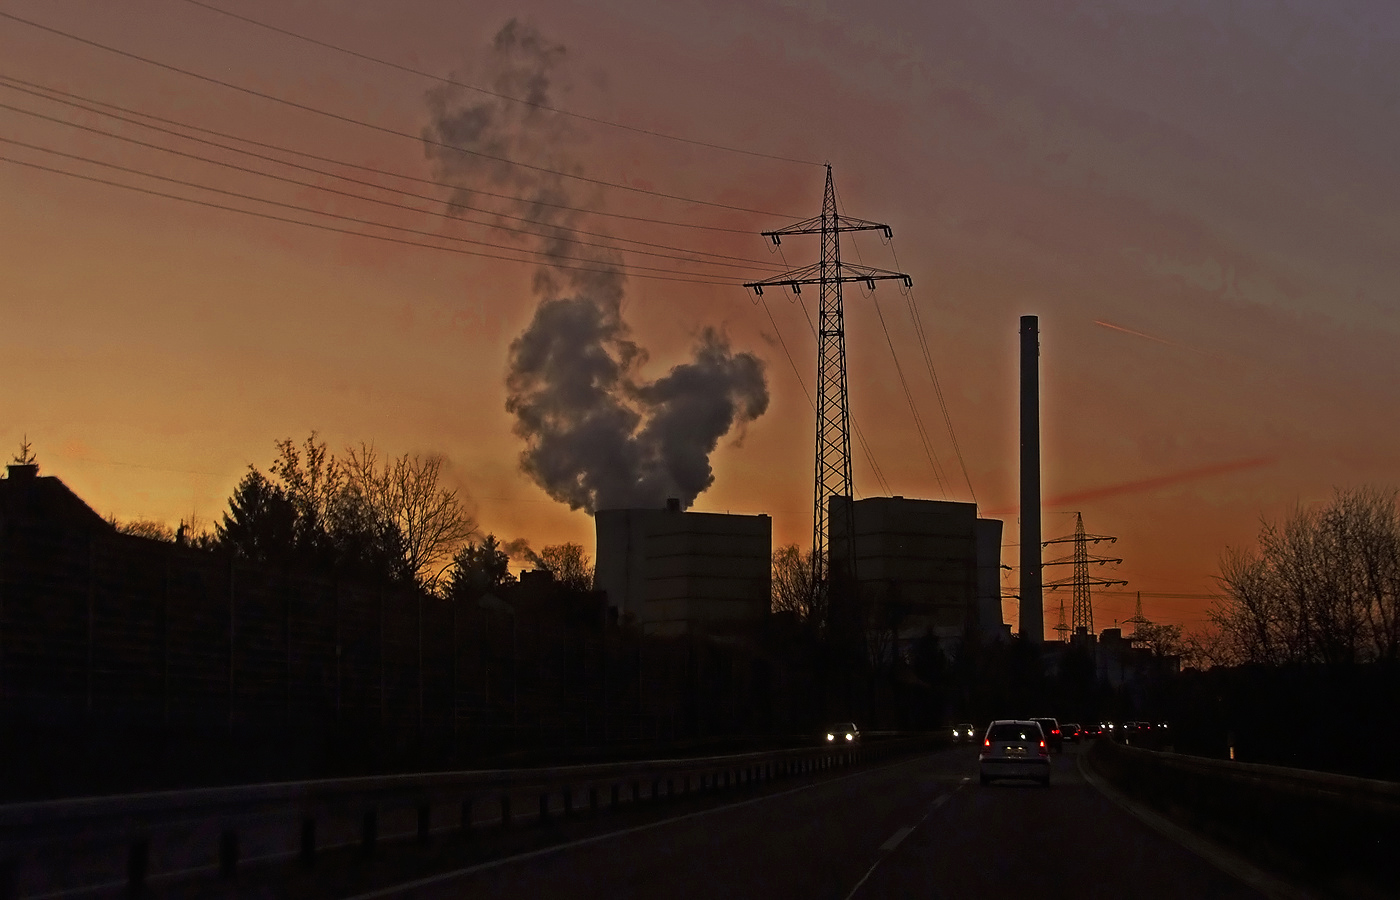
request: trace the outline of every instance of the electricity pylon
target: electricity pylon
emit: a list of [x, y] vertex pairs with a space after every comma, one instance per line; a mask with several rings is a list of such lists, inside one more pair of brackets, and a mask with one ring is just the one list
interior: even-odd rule
[[1137, 591], [1135, 615], [1123, 621], [1123, 624], [1134, 624], [1134, 633], [1139, 627], [1153, 623], [1144, 616], [1142, 609], [1141, 591]]
[[[802, 285], [819, 284], [816, 445], [813, 540], [813, 584], [823, 583], [830, 561], [828, 509], [832, 496], [853, 498], [850, 427], [843, 314], [842, 285], [849, 282], [864, 282], [873, 290], [877, 280], [900, 279], [908, 287], [913, 281], [904, 273], [841, 262], [840, 235], [846, 232], [879, 230], [888, 238], [892, 236], [890, 226], [838, 214], [831, 167], [827, 165], [822, 215], [762, 234], [780, 246], [782, 236], [820, 234], [820, 261], [776, 277], [743, 285], [761, 296], [764, 287], [785, 285], [800, 294]], [[854, 521], [850, 502], [842, 504], [847, 559], [854, 570]]]
[[[1073, 587], [1072, 630], [1085, 627], [1089, 633], [1094, 633], [1091, 597], [1091, 586], [1127, 585], [1127, 581], [1091, 578], [1088, 571], [1089, 563], [1105, 564], [1122, 562], [1121, 558], [1091, 556], [1087, 551], [1087, 543], [1116, 542], [1115, 536], [1085, 534], [1081, 513], [1076, 512], [1076, 527], [1074, 535], [1043, 541], [1042, 548], [1059, 543], [1074, 543], [1073, 555], [1043, 563], [1043, 566], [1070, 564], [1074, 565], [1073, 576], [1044, 584], [1044, 589], [1053, 590], [1066, 586]], [[1056, 630], [1064, 629], [1062, 600], [1062, 620]]]

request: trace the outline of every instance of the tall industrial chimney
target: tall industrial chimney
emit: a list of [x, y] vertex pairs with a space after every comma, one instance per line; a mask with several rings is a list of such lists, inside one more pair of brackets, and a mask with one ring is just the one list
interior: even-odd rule
[[1044, 641], [1044, 628], [1042, 586], [1039, 403], [1038, 353], [1038, 316], [1022, 316], [1020, 322], [1020, 355], [1021, 377], [1020, 406], [1020, 579], [1019, 629], [1022, 640], [1040, 643]]

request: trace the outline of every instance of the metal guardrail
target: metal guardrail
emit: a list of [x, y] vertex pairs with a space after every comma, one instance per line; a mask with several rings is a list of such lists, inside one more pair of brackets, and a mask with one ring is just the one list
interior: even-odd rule
[[276, 783], [0, 805], [0, 900], [70, 896], [124, 890], [131, 895], [156, 884], [234, 878], [240, 866], [298, 859], [308, 866], [325, 850], [355, 847], [368, 856], [383, 841], [416, 840], [426, 843], [439, 833], [492, 833], [552, 819], [593, 816], [613, 810], [801, 776], [941, 743], [935, 735], [879, 740], [835, 749], [824, 746], [691, 758], [524, 769], [464, 771]]
[[1382, 835], [1400, 834], [1400, 783], [1276, 766], [1204, 758], [1127, 746], [1102, 740], [1092, 749], [1087, 761], [1117, 788], [1197, 830], [1228, 843], [1270, 867], [1327, 887], [1367, 881], [1388, 886], [1378, 896], [1393, 890], [1393, 849]]

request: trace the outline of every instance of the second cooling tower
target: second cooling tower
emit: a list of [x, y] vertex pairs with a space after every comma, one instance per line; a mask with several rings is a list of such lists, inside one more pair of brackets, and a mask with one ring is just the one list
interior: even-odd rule
[[646, 634], [666, 635], [701, 634], [716, 636], [740, 636], [754, 633], [767, 615], [770, 607], [772, 522], [768, 515], [738, 515], [681, 511], [677, 502], [664, 509], [640, 508], [599, 510], [595, 513], [596, 545], [595, 586], [607, 592], [609, 605], [617, 609], [620, 618], [634, 620]]

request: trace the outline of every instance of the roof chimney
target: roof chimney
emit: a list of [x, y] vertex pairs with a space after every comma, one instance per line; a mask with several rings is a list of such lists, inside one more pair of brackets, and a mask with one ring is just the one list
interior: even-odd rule
[[8, 476], [11, 480], [32, 479], [37, 477], [39, 468], [37, 464], [12, 464], [7, 466]]

